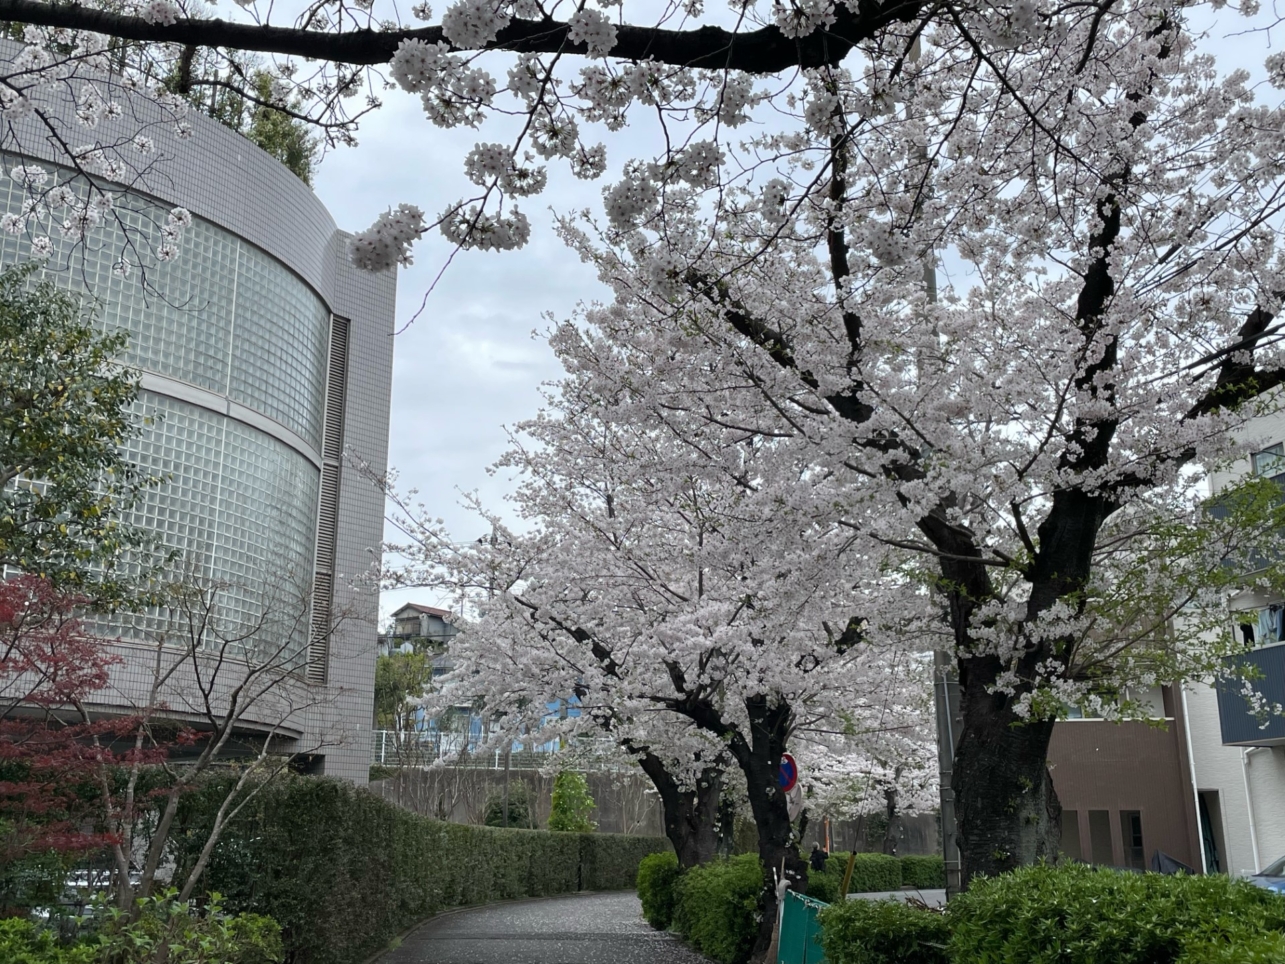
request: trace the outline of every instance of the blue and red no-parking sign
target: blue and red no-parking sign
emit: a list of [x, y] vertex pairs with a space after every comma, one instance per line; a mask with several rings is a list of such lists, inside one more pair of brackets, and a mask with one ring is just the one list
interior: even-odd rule
[[778, 785], [783, 792], [788, 793], [795, 787], [798, 779], [798, 768], [795, 760], [790, 754], [786, 753], [781, 755], [781, 760], [778, 772]]

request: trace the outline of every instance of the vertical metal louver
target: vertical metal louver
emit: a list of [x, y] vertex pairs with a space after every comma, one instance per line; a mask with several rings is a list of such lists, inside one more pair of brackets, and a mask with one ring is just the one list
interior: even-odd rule
[[349, 320], [332, 316], [331, 325], [322, 454], [323, 464], [320, 483], [312, 613], [306, 677], [310, 683], [325, 684], [328, 676], [340, 486], [343, 445], [346, 381], [348, 362]]

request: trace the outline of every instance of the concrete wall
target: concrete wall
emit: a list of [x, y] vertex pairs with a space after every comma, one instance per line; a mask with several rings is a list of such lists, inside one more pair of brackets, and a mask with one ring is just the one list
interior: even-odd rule
[[[1285, 747], [1246, 748], [1222, 745], [1217, 693], [1208, 685], [1193, 682], [1184, 689], [1183, 698], [1190, 720], [1190, 734], [1195, 782], [1208, 803], [1217, 803], [1210, 808], [1220, 848], [1221, 869], [1236, 876], [1253, 872], [1285, 854]], [[1210, 490], [1215, 493], [1252, 470], [1250, 454], [1285, 440], [1285, 411], [1258, 417], [1236, 435], [1243, 456], [1226, 469], [1210, 474]], [[1282, 601], [1249, 587], [1228, 600], [1229, 610], [1250, 610]], [[1230, 614], [1227, 631], [1233, 630]]]
[[1186, 689], [1185, 698], [1191, 723], [1192, 751], [1198, 788], [1203, 792], [1216, 794], [1223, 838], [1222, 870], [1235, 875], [1252, 873], [1285, 854], [1285, 749], [1277, 747], [1248, 749], [1223, 745], [1221, 741], [1216, 691], [1211, 687], [1203, 684], [1193, 684]]
[[[442, 820], [460, 823], [482, 824], [488, 796], [502, 793], [505, 779], [504, 770], [480, 767], [445, 767], [434, 769], [403, 769], [393, 776], [371, 783], [371, 789], [386, 799], [414, 812]], [[596, 807], [591, 816], [601, 832], [664, 836], [663, 815], [659, 799], [646, 777], [634, 770], [591, 772], [585, 774]], [[536, 828], [547, 826], [554, 773], [537, 770], [513, 768], [509, 773], [510, 789], [522, 783], [530, 789], [534, 804], [532, 814]]]

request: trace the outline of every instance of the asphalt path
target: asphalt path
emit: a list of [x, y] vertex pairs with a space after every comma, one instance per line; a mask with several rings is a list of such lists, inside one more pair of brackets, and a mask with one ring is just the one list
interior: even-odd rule
[[379, 958], [379, 964], [708, 964], [706, 959], [686, 947], [672, 935], [651, 929], [642, 918], [639, 900], [632, 892], [581, 895], [483, 906], [446, 914], [426, 922], [406, 937], [400, 946]]

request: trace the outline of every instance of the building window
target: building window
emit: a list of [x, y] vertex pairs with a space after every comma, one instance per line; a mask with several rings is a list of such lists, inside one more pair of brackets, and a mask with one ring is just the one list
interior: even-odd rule
[[1273, 477], [1278, 475], [1285, 474], [1285, 443], [1277, 443], [1260, 451], [1253, 453], [1251, 457], [1254, 474], [1266, 477]]
[[1125, 866], [1136, 869], [1145, 869], [1145, 854], [1143, 840], [1141, 815], [1139, 811], [1120, 811], [1121, 836], [1123, 845]]

